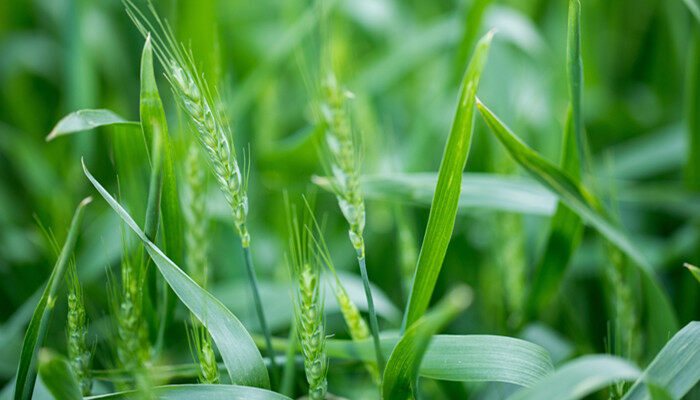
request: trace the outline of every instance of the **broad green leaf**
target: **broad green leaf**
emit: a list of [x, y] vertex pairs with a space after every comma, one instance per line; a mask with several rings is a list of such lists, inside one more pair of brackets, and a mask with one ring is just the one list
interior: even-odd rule
[[697, 267], [688, 263], [685, 263], [684, 265], [691, 273], [700, 284], [700, 268]]
[[419, 372], [424, 355], [433, 336], [446, 325], [458, 314], [469, 306], [472, 300], [472, 290], [465, 286], [460, 286], [451, 291], [433, 310], [408, 327], [403, 335], [392, 351], [387, 363], [382, 380], [382, 398], [386, 400], [403, 400], [416, 397], [416, 388]]
[[[288, 397], [268, 390], [253, 387], [232, 385], [226, 385], [185, 384], [181, 385], [169, 385], [152, 388], [150, 392], [159, 398], [173, 400], [292, 400]], [[89, 397], [85, 399], [93, 400], [104, 399], [104, 400], [129, 399], [139, 399], [143, 398], [143, 394], [135, 391], [129, 391]]]
[[671, 338], [624, 397], [623, 400], [641, 400], [650, 398], [646, 382], [650, 382], [665, 390], [674, 399], [680, 399], [700, 381], [700, 322], [692, 321]]
[[232, 382], [237, 384], [269, 388], [269, 378], [261, 355], [251, 337], [236, 317], [218, 300], [205, 290], [200, 287], [152, 243], [129, 215], [89, 172], [83, 163], [84, 172], [90, 181], [111, 207], [134, 232], [144, 244], [147, 251], [156, 265], [159, 271], [176, 294], [185, 305], [202, 323], [210, 333], [220, 352], [230, 376]]
[[697, 2], [697, 0], [683, 0], [683, 1], [688, 8], [691, 13], [695, 18], [697, 23], [700, 23], [700, 7]]
[[531, 388], [522, 389], [511, 396], [508, 400], [537, 400], [546, 399], [569, 400], [580, 399], [619, 381], [631, 381], [637, 379], [641, 373], [636, 366], [621, 358], [607, 355], [587, 355], [569, 362]]
[[633, 260], [641, 273], [641, 281], [648, 312], [648, 321], [651, 328], [648, 346], [653, 349], [662, 347], [666, 336], [678, 329], [678, 324], [669, 299], [656, 278], [651, 266], [644, 255], [632, 243], [629, 239], [605, 214], [598, 200], [566, 173], [542, 157], [524, 143], [507, 128], [490, 110], [477, 100], [477, 106], [490, 129], [512, 157], [531, 175], [560, 198], [559, 199], [586, 222], [595, 228], [599, 233]]
[[62, 281], [70, 258], [78, 236], [85, 209], [92, 199], [88, 197], [81, 201], [76, 210], [72, 220], [66, 240], [38, 304], [35, 309], [30, 322], [23, 342], [16, 379], [14, 396], [14, 400], [26, 400], [31, 399], [36, 378], [37, 350], [43, 343], [48, 327], [51, 314], [55, 305], [58, 289]]
[[[457, 213], [463, 213], [474, 208], [482, 208], [539, 215], [552, 215], [556, 202], [556, 197], [536, 182], [531, 180], [512, 176], [505, 176], [487, 173], [463, 173], [462, 178]], [[399, 173], [395, 174], [367, 175], [362, 177], [362, 185], [364, 193], [370, 198], [404, 202], [420, 205], [430, 206], [435, 190], [437, 179], [437, 173]], [[314, 177], [314, 183], [329, 191], [330, 184], [326, 177]]]
[[439, 171], [437, 184], [421, 249], [404, 318], [404, 329], [417, 321], [427, 308], [431, 298], [453, 230], [461, 188], [462, 173], [466, 163], [471, 141], [474, 117], [474, 102], [480, 76], [485, 64], [488, 51], [494, 32], [489, 32], [478, 43], [473, 57], [469, 64], [463, 81], [457, 110], [445, 148]]
[[[505, 382], [528, 387], [538, 382], [553, 371], [552, 363], [548, 352], [538, 345], [524, 340], [504, 336], [486, 335], [434, 335], [420, 365], [420, 376], [441, 380], [472, 382]], [[327, 339], [327, 354], [335, 358], [352, 360], [371, 361], [375, 359], [372, 343], [368, 340], [357, 342], [347, 340]], [[381, 341], [384, 354], [388, 357], [400, 338], [394, 337], [385, 337]]]
[[78, 400], [83, 398], [77, 378], [66, 358], [48, 349], [41, 349], [38, 355], [39, 361], [39, 373], [43, 382], [56, 400]]
[[103, 126], [123, 126], [138, 129], [140, 124], [137, 122], [126, 120], [110, 110], [104, 109], [86, 109], [73, 112], [62, 118], [52, 130], [46, 138], [46, 142], [52, 140], [57, 137], [73, 133], [92, 129]]

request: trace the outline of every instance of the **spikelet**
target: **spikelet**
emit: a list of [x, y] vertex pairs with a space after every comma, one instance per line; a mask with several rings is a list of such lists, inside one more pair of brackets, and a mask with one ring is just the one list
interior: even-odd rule
[[89, 368], [90, 364], [91, 354], [87, 344], [87, 322], [82, 288], [78, 279], [75, 261], [71, 259], [68, 275], [69, 284], [67, 326], [67, 340], [68, 356], [70, 364], [77, 377], [83, 396], [88, 396], [91, 394], [92, 382]]
[[325, 399], [327, 388], [327, 377], [328, 363], [326, 353], [326, 345], [324, 307], [323, 298], [320, 287], [318, 259], [314, 254], [313, 248], [309, 239], [307, 229], [300, 228], [295, 209], [287, 203], [288, 208], [290, 257], [288, 262], [294, 288], [292, 295], [297, 326], [298, 338], [301, 344], [307, 380], [309, 387], [309, 396], [311, 400]]
[[176, 99], [195, 131], [213, 171], [216, 181], [232, 211], [234, 222], [245, 248], [250, 244], [250, 238], [246, 226], [248, 210], [247, 187], [247, 174], [241, 172], [235, 153], [231, 149], [231, 132], [218, 96], [213, 96], [204, 77], [198, 73], [191, 54], [182, 45], [178, 44], [169, 26], [161, 20], [152, 4], [148, 3], [153, 23], [129, 0], [124, 0], [127, 12], [141, 33], [146, 37], [150, 31], [153, 42], [155, 53], [163, 67]]
[[192, 327], [187, 330], [189, 344], [191, 353], [196, 365], [200, 383], [205, 384], [220, 384], [220, 374], [212, 345], [212, 340], [207, 330], [196, 318], [192, 317]]
[[190, 191], [189, 212], [186, 216], [187, 229], [185, 233], [186, 259], [189, 274], [200, 286], [205, 287], [208, 279], [208, 263], [207, 259], [208, 243], [206, 231], [207, 227], [206, 203], [205, 178], [200, 163], [200, 157], [198, 149], [194, 145], [190, 146], [185, 166], [186, 174], [186, 181]]
[[[312, 213], [311, 208], [307, 202], [307, 207], [311, 216], [316, 234], [308, 233], [314, 243], [319, 262], [326, 266], [327, 269], [331, 271], [333, 278], [332, 288], [348, 330], [353, 341], [362, 341], [371, 337], [369, 328], [365, 320], [362, 316], [358, 308], [350, 298], [346, 290], [336, 272], [321, 230]], [[365, 367], [375, 383], [381, 383], [380, 375], [376, 364], [370, 362], [366, 362]]]
[[346, 99], [353, 96], [340, 87], [334, 74], [330, 71], [323, 81], [320, 115], [324, 129], [324, 142], [323, 151], [326, 156], [324, 162], [332, 175], [331, 186], [336, 196], [342, 213], [349, 225], [349, 237], [358, 254], [364, 257], [364, 245], [363, 232], [365, 225], [365, 204], [360, 185], [359, 156], [359, 151], [347, 111]]

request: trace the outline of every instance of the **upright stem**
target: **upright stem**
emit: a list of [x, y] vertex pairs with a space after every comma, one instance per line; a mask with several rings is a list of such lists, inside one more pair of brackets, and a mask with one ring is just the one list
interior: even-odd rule
[[381, 350], [378, 325], [372, 294], [367, 273], [366, 264], [364, 253], [364, 248], [357, 250], [357, 256], [368, 305], [370, 324], [370, 328], [373, 338], [377, 362], [377, 366], [379, 370], [380, 377], [383, 376], [384, 368], [385, 364], [383, 354]]
[[246, 265], [246, 269], [253, 294], [254, 300], [259, 322], [265, 338], [268, 355], [271, 361], [271, 371], [273, 386], [276, 387], [278, 382], [277, 365], [275, 359], [275, 355], [272, 346], [271, 334], [266, 321], [259, 292], [257, 279], [253, 264], [252, 257], [249, 245], [242, 245]]

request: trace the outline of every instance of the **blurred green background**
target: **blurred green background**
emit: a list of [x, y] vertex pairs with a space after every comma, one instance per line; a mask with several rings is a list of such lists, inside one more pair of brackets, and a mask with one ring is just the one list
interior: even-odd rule
[[[310, 177], [323, 172], [313, 141], [315, 133], [305, 78], [314, 79], [321, 36], [329, 37], [339, 78], [355, 96], [351, 106], [354, 127], [363, 139], [362, 168], [367, 177], [367, 262], [371, 281], [377, 285], [382, 327], [397, 329], [425, 227], [431, 195], [430, 180], [413, 174], [407, 183], [395, 182], [400, 173], [436, 173], [455, 110], [460, 80], [476, 39], [492, 27], [497, 30], [478, 96], [533, 148], [557, 163], [568, 101], [565, 58], [567, 1], [557, 0], [338, 0], [328, 20], [323, 22], [311, 0], [155, 1], [182, 41], [191, 44], [197, 65], [222, 88], [238, 155], [250, 148], [250, 227], [253, 251], [271, 324], [277, 335], [286, 337], [290, 314], [285, 263], [286, 235], [282, 190], [294, 196], [314, 190]], [[26, 0], [0, 2], [0, 351], [0, 382], [9, 382], [16, 370], [22, 334], [55, 259], [37, 224], [37, 218], [63, 242], [76, 203], [94, 191], [80, 169], [81, 156], [98, 179], [113, 192], [119, 191], [139, 223], [144, 222], [148, 165], [144, 145], [117, 128], [104, 128], [45, 142], [45, 137], [61, 117], [77, 109], [108, 108], [128, 119], [138, 120], [139, 60], [143, 40], [117, 0]], [[582, 8], [585, 125], [590, 145], [595, 188], [657, 270], [682, 325], [700, 316], [700, 288], [681, 263], [700, 263], [700, 183], [683, 179], [686, 166], [699, 160], [688, 159], [687, 97], [693, 24], [697, 24], [681, 0], [584, 0]], [[615, 331], [614, 291], [605, 273], [611, 267], [600, 238], [588, 229], [556, 296], [543, 314], [522, 322], [518, 310], [532, 270], [540, 258], [554, 199], [542, 189], [533, 194], [532, 209], [523, 213], [505, 212], [482, 197], [484, 189], [478, 181], [463, 199], [433, 301], [456, 282], [465, 282], [475, 290], [475, 304], [446, 331], [453, 333], [486, 333], [525, 337], [548, 347], [557, 362], [579, 354], [607, 352], [611, 330]], [[100, 198], [89, 209], [76, 254], [96, 350], [94, 368], [111, 366], [105, 270], [119, 266], [122, 248], [119, 221]], [[252, 331], [257, 329], [237, 241], [219, 190], [209, 183], [211, 289]], [[351, 293], [361, 304], [363, 295], [345, 225], [332, 196], [319, 190], [316, 211], [327, 219], [326, 236], [337, 267], [346, 271]], [[527, 179], [478, 118], [466, 172], [493, 173]], [[161, 79], [160, 88], [179, 160], [183, 159], [192, 132], [181, 122], [166, 81]], [[168, 333], [165, 362], [190, 362], [184, 326], [180, 317]], [[141, 173], [117, 189], [115, 147], [133, 149], [131, 162]], [[65, 302], [59, 302], [47, 345], [61, 349], [64, 345]], [[331, 365], [330, 382], [333, 393], [352, 394], [355, 377]], [[505, 387], [470, 385], [466, 390], [486, 398], [499, 398]], [[329, 307], [328, 333], [347, 338], [341, 318]], [[645, 347], [642, 329], [636, 362], [643, 363], [658, 350]], [[645, 316], [640, 295], [634, 295], [636, 316], [644, 327]], [[624, 279], [636, 294], [640, 286], [632, 268]], [[357, 375], [362, 375], [362, 366], [348, 365]]]

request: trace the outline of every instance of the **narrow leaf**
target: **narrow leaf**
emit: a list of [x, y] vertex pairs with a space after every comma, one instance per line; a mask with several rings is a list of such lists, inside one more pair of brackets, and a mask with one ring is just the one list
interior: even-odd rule
[[269, 388], [269, 378], [262, 358], [250, 335], [236, 317], [218, 300], [199, 286], [153, 244], [124, 209], [99, 183], [90, 173], [83, 162], [84, 173], [102, 196], [113, 209], [141, 240], [158, 269], [169, 285], [184, 304], [202, 323], [210, 333], [220, 352], [230, 376], [232, 382], [237, 384]]
[[22, 346], [16, 379], [14, 396], [14, 400], [26, 400], [31, 399], [36, 379], [36, 365], [38, 348], [42, 346], [49, 324], [49, 320], [55, 304], [58, 289], [62, 281], [70, 258], [77, 239], [85, 208], [92, 199], [88, 197], [81, 201], [76, 210], [72, 220], [66, 240], [43, 293], [30, 321]]
[[140, 123], [133, 121], [129, 121], [121, 117], [112, 111], [105, 109], [87, 109], [73, 112], [61, 119], [46, 138], [46, 142], [61, 136], [92, 129], [103, 126], [119, 126], [132, 127], [138, 130]]
[[586, 222], [592, 226], [604, 237], [632, 259], [639, 268], [641, 275], [642, 289], [645, 294], [647, 306], [649, 313], [648, 319], [651, 327], [650, 348], [659, 348], [663, 345], [664, 337], [677, 330], [678, 325], [673, 308], [667, 295], [663, 290], [646, 258], [617, 226], [611, 222], [604, 212], [598, 200], [594, 197], [582, 186], [574, 181], [563, 171], [542, 157], [524, 143], [507, 128], [490, 110], [477, 100], [477, 106], [490, 129], [513, 158], [529, 173], [546, 187], [559, 197], [559, 199]]
[[[177, 400], [292, 400], [288, 397], [268, 390], [257, 388], [244, 386], [230, 385], [223, 385], [186, 384], [182, 385], [171, 385], [156, 387], [151, 389], [151, 393], [162, 399]], [[89, 397], [85, 399], [93, 400], [104, 399], [104, 400], [129, 399], [139, 399], [143, 398], [143, 394], [135, 391], [129, 391]]]
[[646, 382], [650, 382], [665, 390], [673, 399], [680, 399], [700, 381], [700, 322], [692, 321], [671, 338], [624, 397], [623, 400], [641, 400], [650, 398]]
[[697, 267], [688, 263], [685, 263], [684, 265], [691, 273], [700, 284], [700, 268]]
[[78, 400], [83, 398], [77, 378], [66, 358], [48, 349], [41, 349], [38, 355], [39, 361], [39, 372], [42, 380], [49, 391], [56, 400]]
[[494, 32], [489, 32], [478, 43], [473, 57], [469, 64], [463, 81], [457, 110], [445, 148], [439, 171], [438, 179], [426, 229], [404, 317], [404, 329], [417, 321], [427, 308], [431, 298], [453, 230], [461, 188], [461, 179], [466, 163], [472, 136], [474, 116], [474, 102], [480, 76], [485, 64], [488, 51]]
[[619, 381], [631, 381], [637, 379], [641, 373], [637, 367], [624, 359], [607, 355], [590, 355], [581, 357], [565, 364], [554, 373], [541, 381], [533, 387], [521, 390], [512, 395], [508, 400], [537, 400], [546, 399], [573, 400], [582, 398]]
[[382, 398], [388, 400], [404, 400], [408, 398], [415, 398], [416, 386], [421, 363], [432, 337], [459, 313], [468, 307], [472, 300], [472, 294], [470, 289], [464, 286], [460, 286], [449, 293], [443, 301], [432, 311], [422, 317], [408, 328], [391, 353], [384, 372], [382, 383]]

